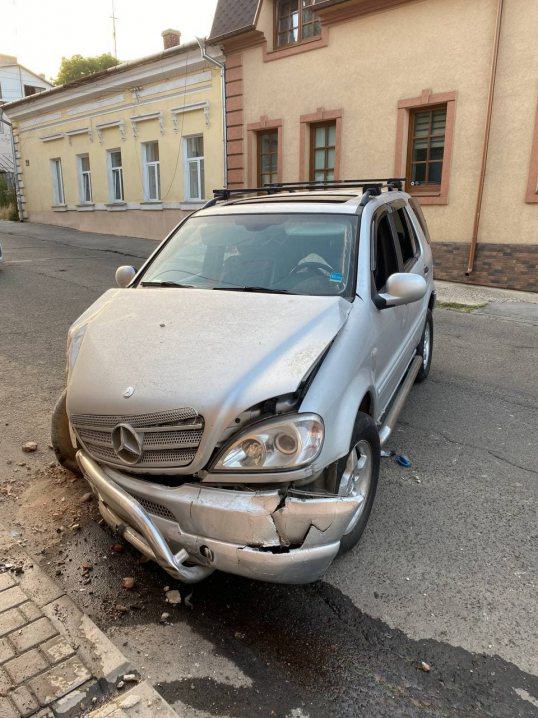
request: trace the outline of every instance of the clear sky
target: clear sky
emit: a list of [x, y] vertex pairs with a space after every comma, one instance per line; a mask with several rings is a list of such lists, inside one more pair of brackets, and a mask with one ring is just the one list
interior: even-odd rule
[[[37, 74], [44, 73], [47, 79], [57, 76], [62, 56], [70, 57], [75, 54], [93, 56], [114, 50], [112, 27], [112, 0], [0, 0], [0, 54], [16, 55], [20, 63]], [[114, 0], [115, 8], [118, 58], [124, 61], [131, 60], [157, 52], [163, 47], [161, 33], [166, 28], [181, 30], [183, 43], [194, 40], [195, 35], [202, 36], [209, 34], [217, 0]]]

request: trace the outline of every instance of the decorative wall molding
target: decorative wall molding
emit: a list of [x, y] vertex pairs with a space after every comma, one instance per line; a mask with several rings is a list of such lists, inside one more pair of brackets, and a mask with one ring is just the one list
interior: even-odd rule
[[192, 75], [170, 80], [154, 85], [149, 85], [136, 88], [136, 95], [133, 99], [143, 98], [152, 95], [158, 94], [172, 90], [181, 89], [185, 89], [191, 85], [200, 84], [204, 82], [210, 82], [212, 78], [210, 70]]
[[[153, 105], [167, 100], [183, 98], [187, 95], [206, 92], [212, 89], [213, 85], [206, 85], [193, 88], [182, 92], [174, 93], [156, 98], [150, 98], [139, 102], [135, 102], [112, 109], [80, 115], [76, 120], [90, 120], [103, 117], [107, 115], [116, 115], [119, 111], [137, 110], [141, 107], [147, 105]], [[58, 126], [65, 125], [66, 119], [61, 119], [48, 125], [34, 125], [30, 128], [18, 130], [21, 135], [37, 130], [43, 130]]]
[[67, 110], [67, 115], [72, 115], [79, 114], [83, 112], [109, 106], [115, 104], [121, 104], [124, 100], [124, 94], [119, 94], [114, 96], [113, 96], [80, 105]]
[[61, 132], [59, 133], [58, 133], [46, 136], [40, 137], [41, 142], [48, 142], [55, 141], [61, 139], [63, 139], [65, 133]]
[[181, 107], [171, 108], [172, 118], [175, 133], [179, 132], [177, 115], [199, 110], [203, 110], [204, 112], [206, 127], [210, 128], [210, 105], [209, 101], [201, 101], [196, 103], [192, 103]]
[[55, 120], [60, 119], [62, 115], [61, 112], [53, 113], [21, 122], [19, 126], [21, 128], [33, 128], [37, 122], [43, 124], [47, 122], [51, 122]]
[[80, 128], [66, 131], [65, 133], [68, 139], [69, 145], [72, 144], [71, 140], [72, 136], [84, 134], [88, 134], [91, 143], [93, 140], [92, 130], [91, 127], [87, 126], [87, 127]]
[[134, 116], [130, 118], [131, 125], [133, 130], [134, 138], [137, 139], [138, 137], [138, 131], [137, 127], [138, 123], [153, 120], [157, 120], [160, 128], [161, 135], [164, 135], [164, 116], [162, 111], [156, 111], [158, 112], [147, 113], [143, 115]]
[[98, 136], [99, 142], [102, 146], [103, 142], [102, 134], [103, 130], [117, 127], [119, 129], [122, 141], [125, 141], [125, 124], [124, 120], [115, 120], [95, 125], [95, 129]]

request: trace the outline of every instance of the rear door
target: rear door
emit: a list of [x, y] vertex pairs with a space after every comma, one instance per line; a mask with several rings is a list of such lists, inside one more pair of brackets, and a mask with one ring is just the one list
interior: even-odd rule
[[[405, 367], [403, 353], [408, 340], [407, 327], [408, 306], [392, 307], [381, 310], [376, 307], [372, 299], [372, 307], [371, 315], [374, 327], [374, 347], [372, 352], [376, 389], [380, 408], [385, 408], [398, 385]], [[390, 216], [391, 208], [385, 204], [374, 215], [372, 223], [371, 290], [372, 297], [385, 292], [387, 279], [392, 274], [399, 272], [402, 266], [401, 253], [395, 234]]]

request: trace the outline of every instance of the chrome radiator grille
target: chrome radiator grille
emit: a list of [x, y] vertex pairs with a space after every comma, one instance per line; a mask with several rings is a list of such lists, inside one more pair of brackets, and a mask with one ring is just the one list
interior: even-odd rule
[[[203, 420], [192, 407], [141, 415], [122, 415], [116, 416], [77, 414], [71, 415], [70, 420], [81, 443], [94, 459], [117, 466], [134, 470], [146, 468], [151, 469], [179, 467], [187, 466], [194, 460], [203, 435]], [[126, 426], [135, 436], [138, 451], [131, 454], [118, 452], [114, 442], [114, 433], [119, 426]], [[127, 454], [128, 461], [122, 459]]]

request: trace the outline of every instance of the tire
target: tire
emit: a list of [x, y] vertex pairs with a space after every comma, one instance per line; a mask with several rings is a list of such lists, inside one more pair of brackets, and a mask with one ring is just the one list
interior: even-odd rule
[[54, 452], [59, 463], [65, 468], [75, 474], [82, 474], [76, 460], [76, 451], [72, 445], [66, 408], [66, 400], [67, 390], [64, 390], [57, 402], [52, 413], [51, 430], [51, 440]]
[[[433, 315], [429, 308], [427, 311], [426, 321], [421, 340], [417, 348], [417, 354], [423, 357], [424, 361], [419, 371], [415, 380], [415, 383], [420, 383], [426, 380], [430, 372], [433, 357], [434, 337]], [[430, 341], [426, 341], [428, 337]]]
[[[365, 498], [362, 506], [354, 516], [348, 528], [342, 537], [338, 554], [341, 555], [351, 550], [358, 542], [366, 527], [374, 501], [378, 483], [380, 464], [380, 444], [379, 435], [374, 421], [369, 415], [359, 412], [356, 419], [353, 431], [350, 452], [338, 462], [338, 473], [339, 479], [338, 494], [349, 495], [349, 488], [344, 487], [344, 482], [349, 481], [350, 469], [354, 461], [353, 452], [358, 460], [366, 459], [366, 463], [362, 470], [362, 480], [359, 476], [355, 492], [361, 491], [361, 485], [368, 490], [363, 491]], [[369, 471], [364, 471], [369, 465]]]

